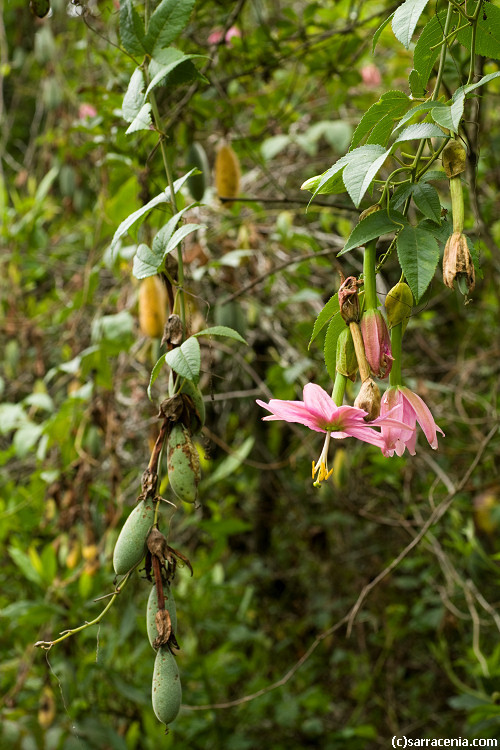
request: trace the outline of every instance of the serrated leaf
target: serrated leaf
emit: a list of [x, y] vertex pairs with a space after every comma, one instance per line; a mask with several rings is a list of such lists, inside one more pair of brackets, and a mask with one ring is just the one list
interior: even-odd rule
[[417, 305], [433, 277], [439, 258], [439, 247], [436, 239], [426, 228], [420, 225], [416, 227], [408, 225], [399, 233], [397, 241], [397, 249], [399, 261], [403, 272], [414, 296]]
[[164, 257], [179, 245], [183, 240], [187, 236], [193, 232], [205, 227], [205, 225], [199, 224], [185, 224], [175, 231], [168, 243], [164, 252]]
[[410, 125], [401, 132], [394, 142], [393, 146], [398, 143], [406, 141], [440, 137], [447, 137], [447, 135], [437, 126], [431, 123], [417, 123]]
[[379, 101], [372, 105], [363, 116], [358, 125], [353, 135], [350, 148], [352, 149], [357, 146], [368, 136], [367, 143], [375, 143], [385, 147], [392, 131], [394, 123], [404, 114], [410, 103], [408, 96], [400, 91], [395, 90], [384, 93]]
[[438, 242], [444, 245], [451, 234], [453, 230], [451, 221], [447, 219], [443, 220], [439, 223], [436, 223], [426, 219], [420, 222], [419, 226], [427, 231], [435, 237]]
[[408, 223], [404, 215], [396, 211], [392, 211], [388, 214], [384, 209], [371, 213], [360, 221], [351, 233], [342, 251], [338, 253], [338, 257], [355, 248], [365, 244], [367, 242], [380, 236], [400, 230]]
[[149, 130], [152, 123], [151, 118], [151, 104], [147, 101], [141, 108], [137, 115], [129, 126], [125, 132], [126, 135], [142, 130]]
[[[184, 213], [192, 208], [195, 204], [190, 204], [174, 215], [163, 225], [154, 237], [152, 246], [153, 252], [157, 257], [163, 257], [167, 246], [178, 224]], [[192, 172], [197, 170], [195, 168]]]
[[425, 172], [420, 179], [420, 182], [429, 182], [433, 180], [448, 180], [446, 173], [442, 170], [430, 170]]
[[397, 39], [408, 49], [416, 26], [420, 17], [429, 0], [406, 0], [403, 4], [398, 7], [394, 15], [392, 22], [392, 29]]
[[339, 158], [339, 160], [322, 174], [308, 179], [301, 185], [301, 189], [310, 190], [313, 194], [311, 200], [318, 194], [328, 194], [342, 192], [345, 190], [341, 177], [341, 173], [347, 163], [346, 156]]
[[187, 55], [175, 48], [171, 47], [162, 51], [162, 63], [159, 65], [156, 59], [152, 60], [149, 67], [149, 71], [153, 76], [145, 95], [147, 96], [149, 92], [162, 83], [167, 76], [178, 66], [187, 61], [202, 56], [194, 54]]
[[391, 21], [393, 19], [394, 13], [391, 13], [381, 24], [377, 29], [374, 34], [372, 42], [372, 53], [374, 52], [379, 39], [381, 34], [385, 28]]
[[425, 217], [431, 220], [431, 221], [440, 222], [441, 218], [441, 206], [439, 196], [435, 188], [431, 185], [427, 183], [420, 183], [420, 182], [414, 185], [413, 194], [413, 199], [417, 207]]
[[[360, 153], [355, 160], [350, 160], [343, 172], [343, 178], [344, 184], [355, 206], [358, 207], [366, 191], [390, 153], [380, 146], [372, 145], [373, 151], [367, 154], [366, 149], [370, 148], [369, 146], [359, 147], [363, 150], [363, 154]], [[349, 156], [356, 152], [349, 152]]]
[[327, 329], [324, 346], [324, 358], [328, 373], [334, 382], [336, 375], [336, 364], [337, 342], [340, 333], [345, 329], [346, 325], [339, 312], [332, 319]]
[[464, 101], [465, 97], [463, 95], [450, 104], [442, 105], [434, 107], [431, 112], [431, 116], [437, 124], [449, 129], [452, 133], [457, 133], [459, 128], [460, 121], [462, 117], [464, 109]]
[[393, 209], [398, 210], [406, 201], [412, 194], [414, 190], [415, 184], [411, 183], [412, 184], [405, 184], [401, 185], [396, 189], [391, 198], [390, 203], [391, 210]]
[[454, 100], [460, 100], [464, 96], [466, 96], [474, 90], [484, 85], [490, 81], [500, 76], [500, 70], [482, 77], [478, 82], [459, 88], [455, 93], [453, 97]]
[[417, 70], [413, 69], [410, 73], [409, 78], [409, 84], [411, 92], [413, 98], [419, 98], [424, 96], [426, 92], [425, 88], [422, 83], [420, 76]]
[[315, 321], [308, 347], [309, 349], [313, 341], [324, 327], [339, 310], [338, 294], [334, 294], [328, 301], [318, 315]]
[[432, 17], [430, 21], [423, 29], [415, 46], [414, 53], [414, 68], [418, 72], [423, 87], [426, 87], [434, 65], [440, 51], [439, 43], [443, 37], [443, 26], [446, 15], [446, 10]]
[[142, 68], [137, 67], [132, 74], [127, 90], [124, 96], [122, 107], [122, 115], [125, 120], [130, 123], [137, 117], [144, 103], [144, 90], [145, 82]]
[[180, 347], [176, 347], [160, 357], [153, 367], [148, 388], [148, 396], [151, 400], [151, 390], [154, 383], [158, 377], [165, 362], [173, 370], [182, 377], [196, 384], [198, 383], [201, 364], [201, 356], [199, 343], [195, 337], [190, 337], [183, 342]]
[[145, 32], [142, 20], [138, 13], [133, 6], [132, 0], [121, 0], [119, 17], [120, 25], [120, 36], [123, 47], [129, 54], [143, 56], [145, 53]]
[[146, 244], [142, 243], [138, 246], [133, 263], [133, 275], [140, 280], [150, 276], [156, 275], [161, 264], [161, 260]]
[[150, 19], [147, 33], [144, 44], [150, 55], [155, 58], [160, 51], [168, 47], [183, 30], [187, 24], [196, 0], [162, 0], [155, 10]]
[[400, 119], [400, 121], [394, 130], [394, 133], [396, 133], [404, 127], [413, 117], [417, 116], [421, 113], [425, 112], [426, 113], [430, 112], [436, 105], [436, 102], [429, 101], [421, 103], [410, 110]]
[[207, 335], [214, 335], [226, 337], [231, 338], [245, 344], [247, 344], [246, 340], [234, 329], [230, 327], [222, 325], [219, 325], [204, 329], [192, 335], [196, 337]]
[[165, 358], [165, 362], [176, 372], [181, 376], [196, 384], [198, 383], [200, 373], [201, 361], [200, 345], [196, 337], [191, 336], [183, 342], [181, 346], [177, 347], [166, 353]]
[[[114, 235], [110, 245], [110, 249], [111, 257], [113, 257], [115, 249], [121, 237], [125, 235], [134, 223], [155, 207], [163, 203], [170, 201], [170, 188], [168, 187], [146, 204], [128, 216], [119, 226]], [[195, 171], [193, 169], [174, 182], [174, 193], [177, 193], [189, 177]]]
[[[486, 17], [484, 18], [481, 12], [478, 18], [477, 22], [475, 44], [475, 53], [487, 57], [494, 59], [500, 59], [500, 8], [490, 3], [484, 3], [482, 9]], [[470, 50], [472, 42], [472, 28], [470, 26], [459, 31], [457, 35], [458, 42]]]

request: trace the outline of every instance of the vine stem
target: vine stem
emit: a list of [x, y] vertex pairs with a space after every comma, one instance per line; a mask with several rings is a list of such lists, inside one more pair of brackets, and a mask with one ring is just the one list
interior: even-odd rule
[[371, 375], [369, 366], [366, 357], [363, 340], [359, 323], [350, 321], [349, 326], [352, 336], [361, 379], [362, 383], [369, 379]]
[[121, 592], [127, 583], [131, 574], [136, 566], [134, 566], [125, 576], [120, 585], [116, 587], [114, 592], [109, 596], [111, 596], [110, 600], [106, 606], [96, 618], [89, 622], [86, 622], [82, 625], [76, 628], [68, 630], [62, 632], [59, 638], [51, 641], [39, 641], [35, 643], [35, 647], [40, 647], [45, 650], [50, 650], [52, 646], [87, 628], [99, 623], [100, 621], [111, 607], [117, 597]]
[[[158, 108], [154, 91], [150, 91], [149, 96], [152, 110], [154, 125], [159, 135], [160, 141], [160, 147], [167, 180], [170, 191], [170, 202], [174, 216], [177, 212], [177, 205], [174, 187], [174, 183], [167, 152], [165, 140], [165, 135], [161, 129], [161, 119]], [[178, 288], [177, 292], [180, 302], [180, 315], [183, 326], [183, 331], [185, 331], [186, 317], [184, 287], [184, 271], [181, 245], [177, 246], [178, 274]]]

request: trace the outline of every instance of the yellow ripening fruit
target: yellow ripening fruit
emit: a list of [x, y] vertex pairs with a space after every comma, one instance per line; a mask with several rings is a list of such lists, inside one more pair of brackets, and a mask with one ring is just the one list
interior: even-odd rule
[[143, 500], [135, 507], [125, 522], [115, 545], [113, 556], [113, 563], [116, 575], [122, 575], [126, 573], [133, 567], [142, 560], [145, 555], [146, 540], [154, 521], [154, 502], [150, 500], [145, 501]]
[[[147, 615], [146, 620], [148, 637], [152, 648], [154, 640], [158, 637], [158, 632], [156, 624], [156, 614], [158, 610], [157, 588], [155, 583], [151, 589], [147, 605]], [[177, 620], [176, 605], [169, 584], [163, 584], [165, 603], [165, 608], [168, 612], [170, 616], [171, 625], [174, 635], [177, 629]]]
[[168, 726], [176, 717], [180, 708], [182, 697], [182, 691], [179, 673], [176, 661], [168, 646], [161, 646], [157, 652], [155, 660], [152, 687], [152, 701], [153, 709], [159, 721]]
[[56, 715], [56, 706], [53, 691], [49, 686], [44, 686], [39, 703], [38, 714], [38, 721], [41, 728], [45, 730], [49, 728], [52, 724]]
[[[230, 145], [222, 145], [217, 152], [215, 164], [215, 185], [219, 198], [233, 198], [238, 196], [240, 184], [240, 167], [238, 157]], [[224, 204], [229, 207], [233, 205], [231, 201]]]
[[140, 328], [143, 334], [152, 338], [158, 338], [162, 337], [164, 328], [167, 318], [167, 292], [159, 276], [155, 275], [146, 278], [141, 281], [139, 292], [139, 320]]
[[167, 444], [167, 466], [170, 485], [175, 495], [183, 501], [194, 503], [197, 495], [197, 487], [201, 477], [199, 458], [197, 451], [192, 442], [190, 431], [182, 423], [177, 423], [172, 427]]

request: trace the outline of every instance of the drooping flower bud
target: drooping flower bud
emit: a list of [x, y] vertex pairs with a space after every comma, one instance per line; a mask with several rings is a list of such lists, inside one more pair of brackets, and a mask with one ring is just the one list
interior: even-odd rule
[[367, 412], [367, 414], [364, 418], [367, 422], [372, 421], [378, 417], [380, 413], [381, 395], [378, 387], [374, 380], [368, 377], [362, 384], [359, 392], [354, 402], [354, 406]]
[[403, 330], [406, 326], [413, 306], [413, 295], [408, 285], [404, 282], [399, 282], [388, 292], [385, 303], [385, 306], [389, 328], [393, 328], [400, 323], [403, 323]]
[[466, 151], [463, 145], [458, 141], [452, 138], [448, 143], [444, 149], [442, 155], [442, 159], [443, 167], [448, 178], [450, 179], [460, 174], [465, 171], [466, 163]]
[[358, 296], [358, 287], [361, 282], [353, 276], [348, 277], [344, 279], [342, 275], [342, 282], [339, 288], [338, 295], [340, 313], [343, 319], [348, 325], [352, 322], [359, 322], [360, 316], [360, 310]]
[[379, 310], [370, 309], [363, 314], [360, 325], [365, 349], [366, 358], [372, 372], [375, 376], [383, 379], [388, 376], [391, 370], [393, 358], [392, 354], [389, 334], [385, 320]]
[[337, 340], [336, 361], [336, 369], [340, 374], [345, 376], [354, 381], [356, 372], [358, 368], [358, 364], [352, 336], [350, 329], [347, 326], [340, 334]]
[[443, 280], [445, 285], [452, 289], [454, 288], [454, 282], [456, 278], [461, 291], [464, 283], [469, 292], [473, 290], [475, 285], [475, 272], [468, 245], [466, 236], [459, 232], [454, 232], [449, 238], [446, 244], [443, 259]]

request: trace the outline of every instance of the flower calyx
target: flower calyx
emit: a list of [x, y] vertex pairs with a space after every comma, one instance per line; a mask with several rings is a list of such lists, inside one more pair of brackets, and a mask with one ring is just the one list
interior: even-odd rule
[[475, 274], [474, 267], [468, 246], [467, 237], [460, 232], [453, 232], [446, 243], [443, 260], [443, 280], [445, 285], [453, 290], [455, 280], [457, 281], [460, 291], [465, 294], [472, 291], [475, 285]]
[[345, 278], [341, 272], [341, 284], [338, 293], [338, 297], [341, 316], [347, 325], [353, 322], [357, 323], [360, 319], [360, 310], [358, 294], [358, 288], [362, 282], [352, 276]]
[[393, 359], [389, 334], [386, 323], [380, 311], [375, 309], [368, 309], [362, 316], [360, 325], [365, 351], [365, 355], [373, 375], [382, 379], [388, 376], [391, 370]]

